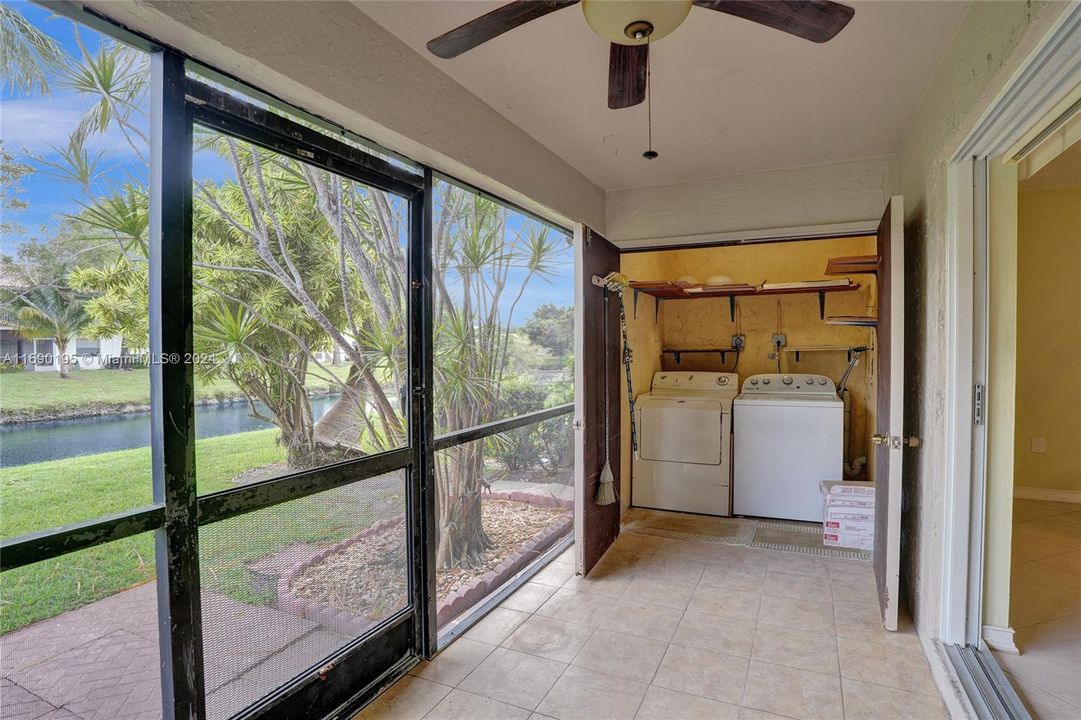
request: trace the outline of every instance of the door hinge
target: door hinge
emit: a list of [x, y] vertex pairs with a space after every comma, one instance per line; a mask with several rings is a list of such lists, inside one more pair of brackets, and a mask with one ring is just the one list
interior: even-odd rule
[[973, 424], [980, 427], [983, 423], [984, 403], [984, 385], [980, 383], [974, 384], [973, 399]]

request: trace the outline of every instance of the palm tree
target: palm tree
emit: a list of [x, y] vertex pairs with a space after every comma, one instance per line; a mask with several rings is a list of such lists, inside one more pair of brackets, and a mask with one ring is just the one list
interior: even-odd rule
[[55, 351], [59, 357], [60, 378], [69, 378], [68, 350], [71, 344], [90, 320], [81, 299], [69, 292], [51, 287], [39, 287], [13, 296], [11, 303], [16, 309], [14, 315], [16, 323], [15, 332], [27, 339], [47, 337], [53, 339]]
[[13, 92], [28, 95], [36, 88], [43, 94], [49, 92], [49, 72], [62, 63], [64, 55], [60, 45], [33, 25], [17, 10], [5, 4], [0, 4], [0, 66], [6, 89]]

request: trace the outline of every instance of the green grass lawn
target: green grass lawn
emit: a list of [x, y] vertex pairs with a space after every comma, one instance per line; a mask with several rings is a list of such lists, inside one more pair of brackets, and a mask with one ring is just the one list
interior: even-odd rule
[[[74, 370], [69, 378], [61, 380], [57, 372], [20, 372], [0, 373], [0, 413], [44, 411], [51, 412], [107, 404], [149, 404], [149, 373], [146, 368], [128, 370]], [[196, 380], [197, 399], [239, 395], [237, 388], [227, 379]], [[307, 384], [310, 390], [325, 390], [332, 384], [319, 369], [320, 376], [309, 373]], [[345, 366], [333, 369], [336, 375], [345, 379], [349, 368]]]
[[[151, 502], [149, 449], [135, 449], [34, 464], [0, 470], [0, 536], [9, 537], [136, 507]], [[253, 586], [245, 565], [296, 542], [320, 543], [340, 540], [372, 524], [374, 503], [402, 493], [401, 489], [370, 493], [347, 487], [206, 526], [200, 530], [203, 587], [219, 590], [245, 603], [265, 600]], [[146, 533], [0, 574], [0, 634], [81, 606], [154, 578], [154, 535]], [[232, 478], [246, 470], [283, 461], [284, 453], [275, 441], [276, 430], [270, 429], [200, 440], [197, 449], [197, 481], [200, 494], [233, 487]]]

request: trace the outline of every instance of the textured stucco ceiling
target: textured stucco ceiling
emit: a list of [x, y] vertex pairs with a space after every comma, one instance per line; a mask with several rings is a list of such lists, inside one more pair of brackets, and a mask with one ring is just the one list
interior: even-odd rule
[[847, 28], [831, 42], [819, 45], [727, 15], [696, 8], [681, 28], [652, 47], [654, 148], [662, 155], [652, 162], [640, 158], [646, 146], [646, 105], [614, 112], [606, 106], [608, 44], [589, 29], [578, 7], [566, 8], [510, 32], [453, 60], [439, 60], [424, 49], [426, 41], [501, 4], [484, 0], [442, 0], [384, 1], [355, 0], [358, 7], [457, 81], [606, 190], [661, 185], [712, 177], [894, 154], [910, 118], [943, 53], [952, 40], [969, 3], [965, 2], [854, 2], [855, 16]]

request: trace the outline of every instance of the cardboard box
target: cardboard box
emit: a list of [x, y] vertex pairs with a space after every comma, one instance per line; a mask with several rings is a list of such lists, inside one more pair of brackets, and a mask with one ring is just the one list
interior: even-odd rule
[[829, 547], [842, 547], [865, 550], [873, 550], [875, 521], [875, 492], [873, 484], [864, 482], [834, 481], [823, 481], [820, 485], [823, 496], [823, 544]]

